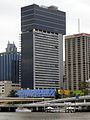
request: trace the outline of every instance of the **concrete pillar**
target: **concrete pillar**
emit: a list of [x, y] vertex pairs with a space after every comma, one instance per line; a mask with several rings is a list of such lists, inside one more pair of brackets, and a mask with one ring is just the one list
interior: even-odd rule
[[38, 111], [38, 107], [36, 107], [36, 111]]
[[86, 103], [86, 99], [84, 99], [84, 103]]

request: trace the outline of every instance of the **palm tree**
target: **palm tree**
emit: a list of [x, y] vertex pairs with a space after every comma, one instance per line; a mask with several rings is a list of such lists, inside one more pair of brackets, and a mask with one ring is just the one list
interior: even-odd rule
[[84, 93], [84, 95], [88, 95], [88, 83], [85, 81], [79, 83], [80, 91], [81, 89]]
[[8, 96], [9, 97], [18, 97], [16, 94], [16, 90], [11, 90]]

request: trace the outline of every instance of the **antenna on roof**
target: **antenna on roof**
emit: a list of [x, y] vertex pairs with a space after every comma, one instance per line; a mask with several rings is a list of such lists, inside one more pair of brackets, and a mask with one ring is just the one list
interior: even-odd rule
[[80, 19], [78, 17], [78, 33], [80, 33]]

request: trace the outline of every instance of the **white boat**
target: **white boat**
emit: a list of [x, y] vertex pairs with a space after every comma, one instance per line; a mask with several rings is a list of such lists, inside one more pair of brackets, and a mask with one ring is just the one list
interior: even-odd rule
[[66, 112], [71, 112], [71, 113], [75, 112], [75, 107], [74, 107], [68, 106], [70, 107], [66, 107]]
[[65, 108], [69, 110], [74, 110], [76, 108], [74, 107], [68, 106], [70, 107]]
[[32, 112], [32, 110], [27, 108], [18, 107], [15, 111], [18, 112]]
[[65, 109], [61, 108], [59, 108], [47, 107], [45, 110], [45, 112], [51, 112], [55, 113], [60, 112], [65, 112]]

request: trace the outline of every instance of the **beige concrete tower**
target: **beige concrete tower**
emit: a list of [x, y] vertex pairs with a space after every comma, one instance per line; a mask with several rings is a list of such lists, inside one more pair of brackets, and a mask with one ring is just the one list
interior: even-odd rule
[[82, 82], [90, 79], [90, 34], [82, 33], [78, 34], [77, 34], [66, 36], [65, 39], [65, 73], [66, 81], [65, 83], [66, 89], [75, 90], [81, 89], [80, 88], [80, 83]]

